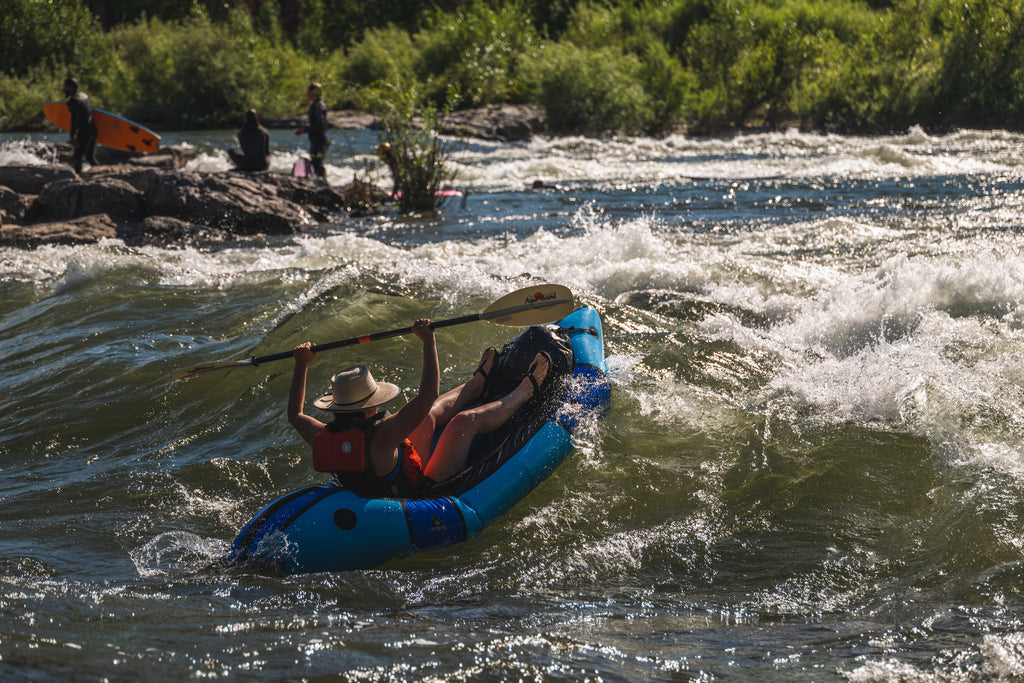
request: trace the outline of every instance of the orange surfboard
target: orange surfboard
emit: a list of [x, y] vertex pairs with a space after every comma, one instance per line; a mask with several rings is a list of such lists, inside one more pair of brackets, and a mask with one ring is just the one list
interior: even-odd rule
[[[109, 147], [135, 152], [154, 152], [158, 150], [159, 135], [132, 121], [106, 111], [93, 108], [93, 118], [98, 131], [97, 143]], [[44, 113], [49, 120], [64, 131], [70, 131], [71, 118], [70, 111], [65, 102], [48, 102], [43, 107]]]

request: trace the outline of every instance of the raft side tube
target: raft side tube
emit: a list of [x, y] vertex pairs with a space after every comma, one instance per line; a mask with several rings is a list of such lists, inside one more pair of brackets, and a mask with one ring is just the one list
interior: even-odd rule
[[610, 399], [610, 382], [607, 378], [603, 344], [603, 329], [599, 313], [593, 307], [585, 307], [577, 310], [559, 322], [560, 326], [569, 330], [569, 334], [574, 353], [575, 365], [566, 400], [556, 413], [555, 420], [573, 434], [578, 430], [581, 417], [586, 414], [602, 419], [607, 412]]
[[411, 542], [415, 551], [441, 547], [466, 540], [468, 536], [468, 526], [461, 509], [452, 498], [446, 498], [411, 500], [403, 501], [402, 506], [408, 522]]
[[415, 549], [411, 541], [409, 524], [401, 501], [396, 499], [361, 498], [350, 492], [338, 489], [342, 494], [326, 499], [309, 509], [288, 528], [287, 535], [302, 541], [288, 547], [285, 560], [286, 572], [295, 573], [338, 570], [339, 564], [351, 569], [368, 569], [376, 567], [391, 559], [411, 554]]
[[573, 449], [569, 433], [562, 427], [549, 420], [519, 452], [516, 457], [508, 461], [486, 479], [459, 497], [459, 501], [474, 511], [484, 527], [507, 512], [554, 470]]
[[337, 487], [313, 485], [296, 490], [281, 496], [262, 508], [246, 525], [237, 536], [225, 561], [227, 565], [243, 562], [256, 553], [259, 546], [268, 536], [286, 527], [296, 518], [317, 501], [338, 492]]

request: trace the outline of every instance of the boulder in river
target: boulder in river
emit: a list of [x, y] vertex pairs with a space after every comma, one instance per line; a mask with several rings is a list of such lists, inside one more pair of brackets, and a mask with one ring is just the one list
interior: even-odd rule
[[0, 225], [0, 245], [6, 245], [24, 247], [33, 247], [45, 244], [82, 244], [98, 242], [102, 239], [118, 237], [116, 223], [106, 214], [94, 214], [65, 221], [47, 222], [39, 222], [26, 225]]

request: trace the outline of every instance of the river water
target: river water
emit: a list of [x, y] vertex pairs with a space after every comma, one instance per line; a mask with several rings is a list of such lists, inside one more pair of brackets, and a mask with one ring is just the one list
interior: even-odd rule
[[[934, 138], [916, 130], [883, 139], [781, 132], [722, 139], [539, 139], [520, 145], [473, 141], [452, 149], [463, 199], [452, 199], [436, 217], [343, 219], [296, 237], [258, 238], [208, 249], [129, 248], [116, 240], [90, 246], [0, 250], [0, 679], [37, 681], [245, 679], [644, 681], [973, 681], [1024, 677], [1024, 236], [1024, 136], [971, 130]], [[408, 325], [417, 317], [447, 318], [480, 311], [507, 292], [541, 281], [561, 283], [602, 312], [613, 393], [609, 416], [580, 433], [573, 456], [506, 516], [467, 543], [406, 558], [372, 571], [294, 576], [219, 568], [218, 559], [250, 515], [281, 493], [320, 480], [285, 417], [290, 361], [175, 381], [171, 371], [201, 362], [238, 359]], [[418, 383], [417, 341], [399, 338], [322, 353], [311, 369], [312, 394], [341, 366], [361, 361], [409, 391]], [[483, 347], [502, 344], [518, 330], [478, 321], [438, 333], [445, 387], [473, 371]], [[373, 176], [373, 133], [335, 131], [328, 167], [335, 184], [357, 173]], [[233, 132], [167, 134], [162, 142], [199, 147], [193, 170], [223, 171]], [[302, 152], [303, 139], [274, 130], [274, 170], [285, 173]], [[26, 135], [0, 137], [0, 164], [35, 163]], [[528, 190], [537, 177], [560, 189]]]

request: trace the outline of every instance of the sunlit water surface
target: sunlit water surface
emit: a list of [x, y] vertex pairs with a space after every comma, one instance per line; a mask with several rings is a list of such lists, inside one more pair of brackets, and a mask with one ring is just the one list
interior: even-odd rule
[[[262, 238], [205, 249], [128, 248], [121, 243], [0, 250], [0, 677], [6, 680], [318, 679], [343, 674], [352, 680], [520, 680], [969, 681], [1024, 677], [1024, 297], [1022, 136], [971, 130], [936, 138], [914, 130], [889, 138], [857, 138], [788, 132], [721, 139], [537, 139], [520, 145], [469, 141], [452, 149], [458, 197], [433, 217], [342, 218], [302, 236]], [[374, 571], [295, 576], [220, 568], [218, 560], [246, 519], [279, 494], [319, 479], [284, 415], [291, 370], [289, 361], [175, 382], [170, 371], [205, 361], [238, 359], [407, 325], [418, 317], [446, 318], [480, 311], [509, 291], [539, 281], [561, 282], [603, 313], [613, 395], [610, 415], [579, 434], [574, 455], [507, 515], [468, 543], [403, 559]], [[410, 393], [419, 382], [416, 340], [400, 338], [322, 354], [310, 371], [317, 391], [341, 365], [363, 361]], [[446, 387], [473, 371], [482, 348], [503, 343], [517, 330], [478, 322], [438, 331]], [[372, 155], [376, 139], [369, 131], [334, 131], [328, 172], [338, 186], [355, 174], [388, 184]], [[188, 169], [210, 174], [226, 170], [233, 132], [165, 134], [163, 144], [190, 144], [200, 152]], [[274, 130], [272, 169], [285, 174], [304, 152], [302, 137]], [[0, 136], [0, 165], [39, 163], [31, 136]], [[560, 189], [529, 191], [537, 177]]]

